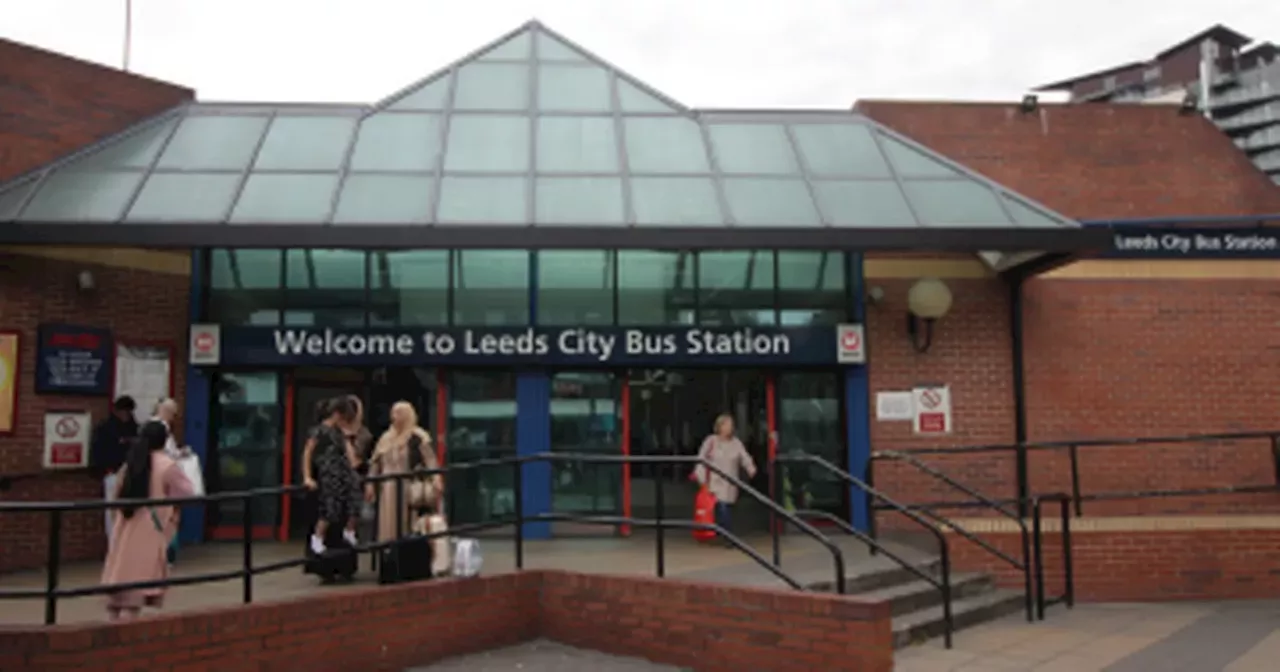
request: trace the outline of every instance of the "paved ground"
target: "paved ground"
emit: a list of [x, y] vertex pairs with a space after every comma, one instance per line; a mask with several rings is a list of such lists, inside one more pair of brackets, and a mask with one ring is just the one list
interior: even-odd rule
[[522, 672], [660, 672], [677, 671], [682, 668], [657, 664], [641, 659], [616, 656], [570, 647], [544, 639], [521, 645], [452, 659], [428, 666], [413, 668], [407, 672], [495, 672], [515, 670]]
[[1019, 615], [958, 632], [949, 652], [937, 641], [898, 652], [897, 672], [1272, 672], [1280, 668], [1280, 601], [1255, 602], [1081, 605], [1072, 610], [1054, 607], [1042, 623], [1029, 624]]

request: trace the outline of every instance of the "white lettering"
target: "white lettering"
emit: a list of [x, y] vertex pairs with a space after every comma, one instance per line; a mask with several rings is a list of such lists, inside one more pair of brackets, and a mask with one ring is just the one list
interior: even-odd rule
[[545, 335], [538, 334], [532, 329], [528, 329], [520, 335], [506, 334], [497, 335], [491, 334], [484, 334], [477, 337], [471, 329], [464, 332], [464, 350], [467, 354], [486, 355], [545, 355], [550, 349]]
[[629, 329], [625, 333], [625, 353], [632, 356], [639, 355], [674, 355], [678, 350], [675, 336], [670, 334], [648, 335], [641, 331]]
[[456, 342], [454, 338], [447, 334], [436, 334], [433, 332], [424, 332], [422, 339], [424, 352], [429, 355], [438, 355], [447, 356], [453, 353], [456, 348]]
[[1174, 251], [1185, 254], [1189, 252], [1192, 244], [1192, 240], [1185, 236], [1174, 234], [1164, 234], [1159, 241], [1162, 249]]
[[690, 355], [777, 355], [790, 353], [790, 340], [785, 334], [768, 335], [764, 334], [756, 334], [750, 329], [743, 329], [728, 333], [712, 333], [697, 329], [693, 329], [686, 333], [686, 346]]
[[295, 355], [305, 354], [313, 356], [334, 355], [386, 355], [409, 356], [414, 352], [414, 343], [412, 337], [406, 335], [376, 334], [336, 334], [328, 328], [321, 333], [313, 333], [306, 330], [275, 330], [273, 336], [277, 352], [282, 355], [290, 354]]
[[1116, 250], [1146, 250], [1153, 251], [1159, 248], [1159, 242], [1156, 237], [1152, 235], [1147, 235], [1138, 237], [1119, 235], [1113, 236]]
[[1280, 244], [1274, 236], [1251, 235], [1245, 236], [1229, 235], [1225, 235], [1225, 246], [1227, 250], [1232, 251], [1246, 252], [1255, 251], [1276, 251]]

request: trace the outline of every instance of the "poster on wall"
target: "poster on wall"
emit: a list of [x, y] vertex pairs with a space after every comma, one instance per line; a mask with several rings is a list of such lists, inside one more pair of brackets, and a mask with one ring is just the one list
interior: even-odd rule
[[876, 397], [876, 419], [882, 421], [912, 421], [915, 417], [914, 397], [912, 392], [889, 391], [891, 392], [877, 392]]
[[43, 324], [38, 327], [35, 391], [40, 394], [105, 396], [110, 394], [113, 352], [111, 331], [99, 328], [56, 324]]
[[14, 433], [17, 422], [17, 407], [20, 366], [19, 356], [20, 350], [20, 335], [16, 332], [0, 332], [0, 436]]
[[73, 469], [87, 467], [89, 462], [89, 447], [92, 424], [91, 414], [83, 411], [47, 411], [44, 416], [44, 436], [43, 465], [45, 469]]
[[136, 401], [135, 417], [139, 424], [145, 423], [153, 414], [155, 405], [162, 399], [172, 396], [173, 349], [162, 345], [141, 345], [116, 343], [113, 399], [127, 394]]
[[942, 385], [916, 386], [912, 391], [912, 395], [914, 407], [914, 433], [920, 435], [938, 435], [949, 434], [952, 430], [952, 404], [949, 386]]

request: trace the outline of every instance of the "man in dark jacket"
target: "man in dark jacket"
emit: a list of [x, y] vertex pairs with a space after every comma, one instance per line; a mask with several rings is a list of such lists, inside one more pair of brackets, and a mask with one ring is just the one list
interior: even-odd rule
[[[118, 472], [125, 463], [129, 449], [138, 434], [138, 425], [134, 416], [136, 405], [134, 400], [127, 395], [117, 398], [113, 405], [111, 415], [102, 422], [94, 429], [90, 454], [90, 467], [95, 476], [102, 479], [104, 488], [104, 500], [115, 500], [118, 478]], [[105, 527], [109, 544], [112, 532], [113, 510], [105, 510]]]

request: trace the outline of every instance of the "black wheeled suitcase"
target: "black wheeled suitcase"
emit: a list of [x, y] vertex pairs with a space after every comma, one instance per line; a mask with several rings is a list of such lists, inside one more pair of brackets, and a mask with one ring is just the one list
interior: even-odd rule
[[310, 534], [304, 540], [307, 561], [304, 566], [304, 572], [318, 576], [323, 583], [332, 583], [338, 581], [351, 581], [357, 571], [358, 555], [343, 537], [342, 528], [337, 526], [330, 526], [326, 533], [326, 552], [322, 555], [315, 555], [310, 548]]
[[431, 578], [433, 556], [430, 540], [420, 536], [410, 536], [402, 539], [391, 546], [382, 550], [378, 561], [379, 583], [390, 584], [419, 581]]

